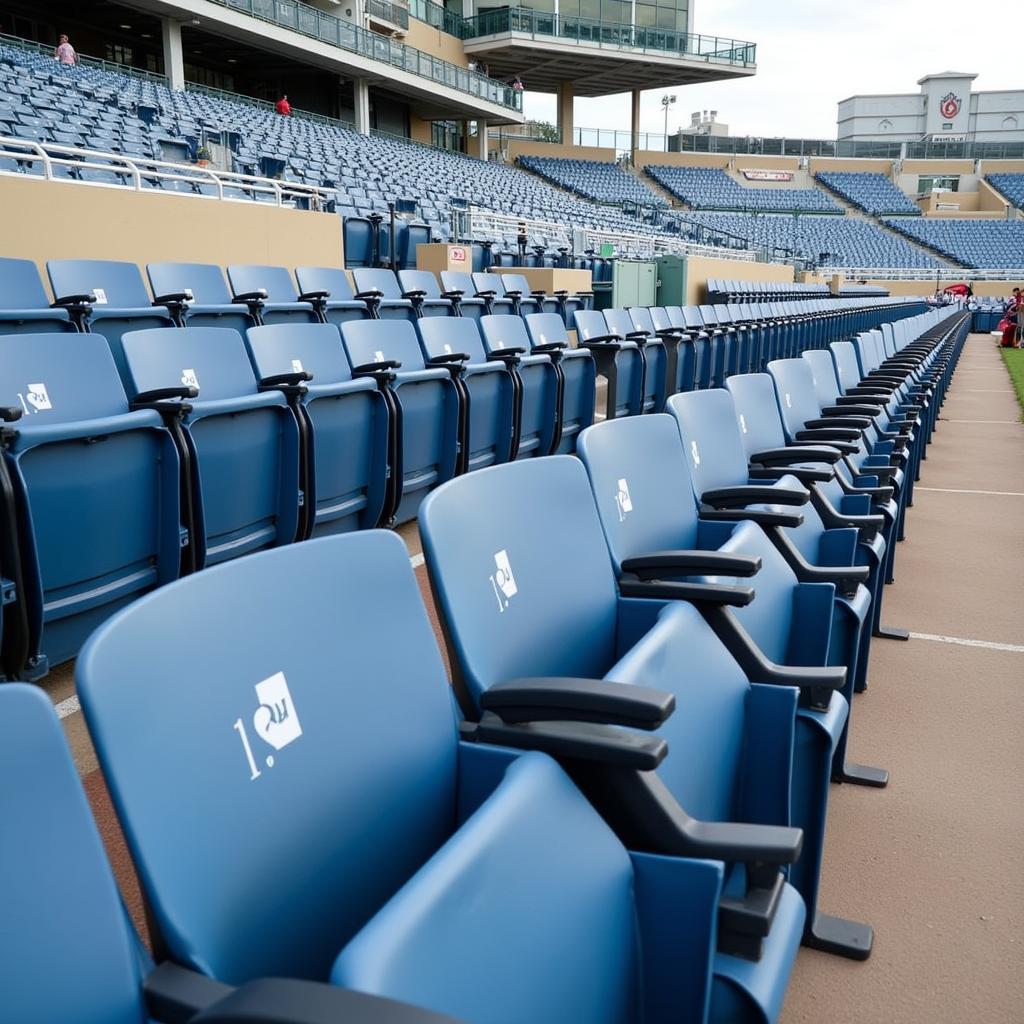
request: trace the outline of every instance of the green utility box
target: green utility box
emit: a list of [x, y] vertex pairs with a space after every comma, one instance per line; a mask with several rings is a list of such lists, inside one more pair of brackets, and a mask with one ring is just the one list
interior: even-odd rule
[[656, 304], [657, 272], [656, 263], [649, 261], [637, 261], [617, 259], [612, 263], [612, 276], [611, 289], [601, 295], [595, 288], [595, 307], [600, 308], [621, 308], [635, 306], [649, 307]]
[[683, 306], [687, 304], [685, 300], [687, 285], [687, 262], [686, 257], [677, 255], [666, 255], [659, 257], [657, 263], [658, 282], [656, 306]]

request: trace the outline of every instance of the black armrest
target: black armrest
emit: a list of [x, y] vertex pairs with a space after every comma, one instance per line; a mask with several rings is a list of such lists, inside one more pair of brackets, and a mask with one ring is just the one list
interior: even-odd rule
[[422, 289], [411, 289], [413, 290], [406, 291], [402, 293], [402, 298], [413, 300], [426, 298], [426, 291]]
[[802, 830], [795, 828], [737, 823], [708, 822], [691, 819], [693, 825], [687, 830], [690, 849], [686, 856], [731, 862], [758, 862], [776, 864], [795, 863], [801, 853], [803, 837]]
[[194, 1018], [194, 1024], [461, 1024], [456, 1018], [382, 997], [363, 993], [320, 982], [292, 979], [259, 979], [245, 984]]
[[597, 335], [590, 338], [585, 341], [581, 340], [579, 344], [609, 344], [614, 343], [619, 344], [623, 340], [621, 336], [610, 332], [609, 334]]
[[877, 397], [880, 399], [884, 399], [893, 394], [896, 389], [892, 388], [877, 386], [868, 386], [860, 385], [846, 389], [846, 395], [855, 398], [864, 396], [868, 398]]
[[464, 290], [456, 289], [448, 290], [441, 293], [442, 297], [451, 300], [456, 301], [460, 299], [464, 296]]
[[778, 480], [785, 476], [792, 476], [802, 484], [806, 485], [811, 483], [828, 482], [833, 478], [833, 470], [822, 467], [794, 466], [783, 465], [761, 466], [751, 465], [748, 469], [749, 478], [753, 481], [762, 480]]
[[639, 341], [648, 339], [649, 335], [647, 331], [643, 330], [635, 330], [627, 332], [626, 337], [627, 340], [634, 340]]
[[451, 364], [468, 362], [470, 358], [469, 354], [465, 353], [444, 353], [431, 357], [424, 362], [427, 367], [444, 366]]
[[395, 378], [395, 371], [401, 367], [401, 362], [394, 360], [385, 360], [354, 366], [352, 372], [354, 377], [371, 377], [377, 382], [378, 386], [388, 386]]
[[0, 407], [0, 421], [7, 422], [14, 422], [20, 419], [23, 414], [23, 410], [18, 407]]
[[475, 292], [475, 297], [484, 299], [488, 300], [492, 299], [496, 297], [496, 293], [493, 289], [491, 290], [487, 290], [479, 291]]
[[[543, 298], [547, 298], [547, 292], [543, 289], [531, 289], [530, 294], [532, 297]], [[556, 296], [561, 293], [555, 292]], [[567, 294], [563, 292], [562, 294]]]
[[[551, 294], [560, 299], [565, 299], [569, 297], [570, 293], [567, 289], [557, 289]], [[533, 293], [542, 295], [547, 294], [542, 291], [538, 291]]]
[[503, 723], [496, 715], [489, 713], [478, 723], [465, 723], [461, 730], [462, 737], [472, 741], [543, 752], [557, 759], [565, 758], [645, 772], [653, 771], [665, 758], [669, 749], [665, 739], [615, 727], [581, 722], [534, 722], [515, 725]]
[[870, 418], [845, 415], [830, 415], [822, 418], [807, 420], [804, 425], [809, 429], [831, 429], [835, 426], [850, 428], [859, 431], [871, 426], [872, 422]]
[[574, 721], [652, 730], [664, 723], [675, 710], [675, 695], [642, 686], [595, 679], [566, 677], [536, 677], [508, 680], [496, 684], [483, 693], [480, 699], [481, 710], [494, 712], [505, 724], [547, 721]]
[[132, 401], [132, 406], [141, 406], [173, 399], [193, 399], [199, 396], [199, 388], [192, 386], [180, 385], [169, 387], [154, 389], [136, 394]]
[[699, 512], [700, 519], [713, 522], [736, 522], [749, 521], [764, 526], [787, 528], [798, 527], [804, 522], [803, 514], [777, 511], [743, 509], [713, 509], [702, 507]]
[[803, 462], [822, 462], [832, 465], [839, 461], [841, 455], [837, 450], [824, 446], [791, 446], [783, 448], [768, 449], [757, 452], [749, 457], [750, 462], [763, 465], [770, 465], [774, 464], [787, 465]]
[[522, 297], [522, 291], [518, 289], [512, 289], [510, 290], [506, 289], [502, 297], [508, 298], [518, 302]]
[[322, 303], [329, 299], [331, 293], [326, 290], [317, 290], [313, 291], [300, 293], [298, 297], [300, 301], [316, 304]]
[[566, 348], [566, 344], [562, 342], [552, 342], [532, 346], [532, 352], [536, 354], [548, 354], [552, 355], [564, 352]]
[[314, 379], [314, 375], [308, 371], [297, 371], [273, 375], [260, 380], [258, 385], [260, 389], [272, 389], [284, 386], [289, 386], [294, 387]]
[[665, 328], [657, 329], [656, 333], [658, 337], [665, 338], [679, 339], [683, 336], [684, 330], [680, 328], [669, 327], [671, 328]]
[[622, 597], [661, 600], [685, 600], [692, 603], [722, 605], [741, 607], [749, 604], [755, 597], [754, 588], [717, 584], [697, 583], [682, 581], [647, 581], [622, 579], [618, 585]]
[[849, 446], [845, 448], [838, 444], [834, 446], [842, 453], [851, 453], [858, 450], [856, 444], [852, 444], [861, 438], [861, 431], [836, 425], [828, 428], [817, 428], [797, 431], [795, 437], [797, 441], [828, 441], [831, 447], [832, 442], [850, 442]]
[[383, 292], [379, 289], [370, 289], [368, 290], [356, 293], [354, 297], [359, 300], [366, 301], [379, 300], [383, 298]]
[[886, 406], [890, 399], [890, 395], [881, 395], [871, 394], [853, 395], [849, 394], [837, 396], [836, 405], [830, 408], [847, 408], [864, 410], [866, 415], [875, 415], [878, 408]]
[[231, 986], [168, 961], [160, 964], [143, 980], [143, 993], [148, 1015], [164, 1024], [182, 1024], [193, 1019], [197, 1013], [213, 1007], [235, 991]]
[[810, 496], [808, 490], [760, 485], [743, 485], [738, 486], [712, 489], [703, 493], [700, 497], [701, 502], [717, 508], [737, 507], [755, 503], [765, 503], [778, 505], [799, 506], [806, 504]]
[[193, 301], [194, 297], [193, 293], [191, 289], [186, 289], [180, 292], [170, 293], [156, 297], [152, 305], [181, 305]]
[[266, 301], [268, 294], [266, 289], [261, 288], [254, 291], [246, 293], [242, 293], [234, 295], [232, 300], [233, 302], [256, 303]]
[[50, 308], [59, 308], [88, 305], [96, 302], [96, 296], [92, 293], [83, 293], [81, 294], [74, 294], [57, 298]]
[[760, 571], [762, 563], [760, 557], [701, 550], [669, 550], [649, 553], [624, 559], [621, 565], [622, 572], [634, 575], [641, 580], [660, 580], [665, 575], [721, 575], [743, 577], [752, 577]]

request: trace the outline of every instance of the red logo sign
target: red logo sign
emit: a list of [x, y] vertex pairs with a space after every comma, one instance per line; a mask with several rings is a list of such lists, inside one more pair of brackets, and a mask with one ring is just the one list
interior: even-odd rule
[[961, 99], [951, 92], [940, 101], [940, 111], [943, 117], [947, 119], [954, 119], [961, 109]]
[[466, 262], [467, 258], [465, 247], [452, 247], [449, 251], [449, 258], [451, 262]]

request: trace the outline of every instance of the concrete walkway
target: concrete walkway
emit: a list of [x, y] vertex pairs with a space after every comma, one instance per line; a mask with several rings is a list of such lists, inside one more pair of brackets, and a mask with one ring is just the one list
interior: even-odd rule
[[[873, 645], [869, 690], [857, 697], [851, 759], [889, 768], [892, 780], [885, 791], [845, 786], [832, 788], [822, 899], [823, 910], [870, 922], [877, 931], [871, 960], [860, 964], [802, 949], [783, 1013], [783, 1024], [1012, 1024], [1024, 1019], [1024, 427], [1005, 368], [989, 335], [973, 335], [966, 346], [923, 469], [896, 562], [897, 583], [887, 588], [882, 620], [918, 634], [908, 644], [878, 639]], [[995, 646], [968, 645], [957, 641], [981, 641]]]

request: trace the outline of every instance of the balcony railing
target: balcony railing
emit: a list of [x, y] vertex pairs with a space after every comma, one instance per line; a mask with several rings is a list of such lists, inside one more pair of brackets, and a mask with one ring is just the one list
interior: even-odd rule
[[593, 45], [632, 49], [748, 67], [756, 64], [756, 44], [727, 38], [669, 31], [608, 21], [570, 17], [518, 7], [489, 10], [464, 20], [463, 37], [469, 39], [514, 32], [542, 38], [555, 38]]
[[409, 26], [409, 12], [408, 8], [395, 3], [388, 2], [388, 0], [365, 0], [366, 15], [379, 19], [407, 30]]
[[464, 20], [461, 15], [429, 0], [410, 0], [409, 7], [411, 16], [453, 36], [462, 38]]
[[377, 33], [362, 28], [294, 0], [210, 0], [220, 6], [245, 13], [269, 23], [295, 31], [324, 43], [383, 63], [469, 95], [517, 111], [522, 110], [522, 93], [507, 85], [430, 55]]

